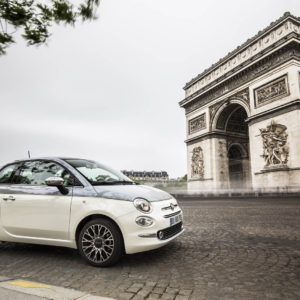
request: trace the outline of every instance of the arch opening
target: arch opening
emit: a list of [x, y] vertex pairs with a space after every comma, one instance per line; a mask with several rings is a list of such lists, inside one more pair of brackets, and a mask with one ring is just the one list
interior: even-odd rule
[[245, 179], [244, 176], [242, 151], [239, 145], [232, 145], [228, 151], [228, 164], [229, 174], [230, 188], [243, 188]]
[[247, 116], [246, 112], [243, 107], [238, 107], [238, 108], [234, 110], [228, 119], [226, 126], [226, 131], [229, 132], [235, 132], [244, 134], [248, 135], [248, 126], [245, 122]]
[[[248, 115], [246, 109], [241, 105], [236, 103], [232, 103], [225, 106], [219, 114], [216, 123], [216, 130], [223, 132], [223, 137], [221, 138], [226, 140], [226, 147], [227, 155], [222, 155], [220, 158], [220, 166], [224, 166], [225, 170], [221, 171], [220, 181], [222, 181], [220, 185], [222, 187], [227, 187], [233, 189], [241, 189], [250, 187], [251, 183], [250, 176], [249, 147], [249, 140], [248, 125], [246, 121]], [[227, 176], [223, 177], [225, 173]]]

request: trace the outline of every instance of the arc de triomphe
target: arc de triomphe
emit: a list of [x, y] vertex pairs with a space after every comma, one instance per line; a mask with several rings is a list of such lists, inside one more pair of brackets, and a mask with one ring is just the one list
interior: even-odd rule
[[184, 88], [186, 95], [179, 105], [185, 109], [186, 116], [187, 134], [188, 188], [192, 190], [249, 187], [249, 188], [299, 186], [300, 180], [300, 19], [286, 12], [282, 17], [212, 66], [188, 82]]

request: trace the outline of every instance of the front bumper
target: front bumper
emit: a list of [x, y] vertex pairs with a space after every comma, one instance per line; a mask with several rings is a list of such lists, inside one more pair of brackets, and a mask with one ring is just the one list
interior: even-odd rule
[[[154, 224], [148, 227], [142, 227], [136, 224], [135, 219], [139, 216], [144, 215], [136, 210], [122, 217], [118, 218], [118, 223], [121, 224], [125, 248], [125, 253], [130, 254], [151, 250], [164, 246], [184, 232], [183, 222], [178, 223], [170, 227], [170, 215], [175, 215], [182, 212], [178, 206], [172, 212], [164, 210], [164, 208], [169, 206], [170, 202], [177, 204], [175, 199], [153, 202], [152, 203], [153, 211], [149, 214], [143, 214], [151, 217], [154, 221]], [[158, 233], [163, 231], [163, 237]]]

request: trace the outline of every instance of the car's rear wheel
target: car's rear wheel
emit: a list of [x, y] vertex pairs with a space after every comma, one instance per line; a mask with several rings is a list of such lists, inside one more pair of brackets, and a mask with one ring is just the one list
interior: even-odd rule
[[123, 251], [123, 245], [122, 236], [119, 230], [115, 224], [111, 221], [103, 218], [97, 218], [86, 223], [81, 230], [79, 235], [78, 242], [78, 248], [80, 253], [83, 257], [86, 260], [93, 266], [103, 267], [110, 266], [114, 264], [119, 260], [122, 255]]

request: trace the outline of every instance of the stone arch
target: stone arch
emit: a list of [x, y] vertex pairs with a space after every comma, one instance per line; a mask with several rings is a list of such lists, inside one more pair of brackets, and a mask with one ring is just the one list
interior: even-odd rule
[[241, 158], [246, 158], [248, 157], [248, 153], [244, 146], [242, 144], [235, 142], [233, 143], [232, 143], [228, 146], [227, 155], [229, 158], [229, 152], [232, 147], [238, 147], [240, 150], [241, 154]]
[[233, 189], [249, 187], [250, 177], [251, 177], [249, 155], [249, 134], [248, 125], [246, 121], [250, 114], [249, 106], [243, 101], [239, 99], [230, 99], [222, 104], [216, 112], [213, 122], [213, 131], [221, 133], [219, 138], [225, 141], [226, 146], [223, 153], [226, 158], [220, 158], [220, 164], [224, 166], [226, 177], [221, 179], [227, 181], [228, 187]]
[[250, 110], [248, 104], [243, 100], [237, 98], [233, 98], [229, 100], [227, 100], [221, 105], [220, 106], [212, 117], [211, 124], [211, 128], [214, 132], [214, 130], [218, 130], [217, 127], [217, 123], [221, 115], [224, 114], [228, 113], [230, 112], [225, 110], [229, 110], [232, 109], [235, 107], [243, 107], [248, 117], [250, 116]]

